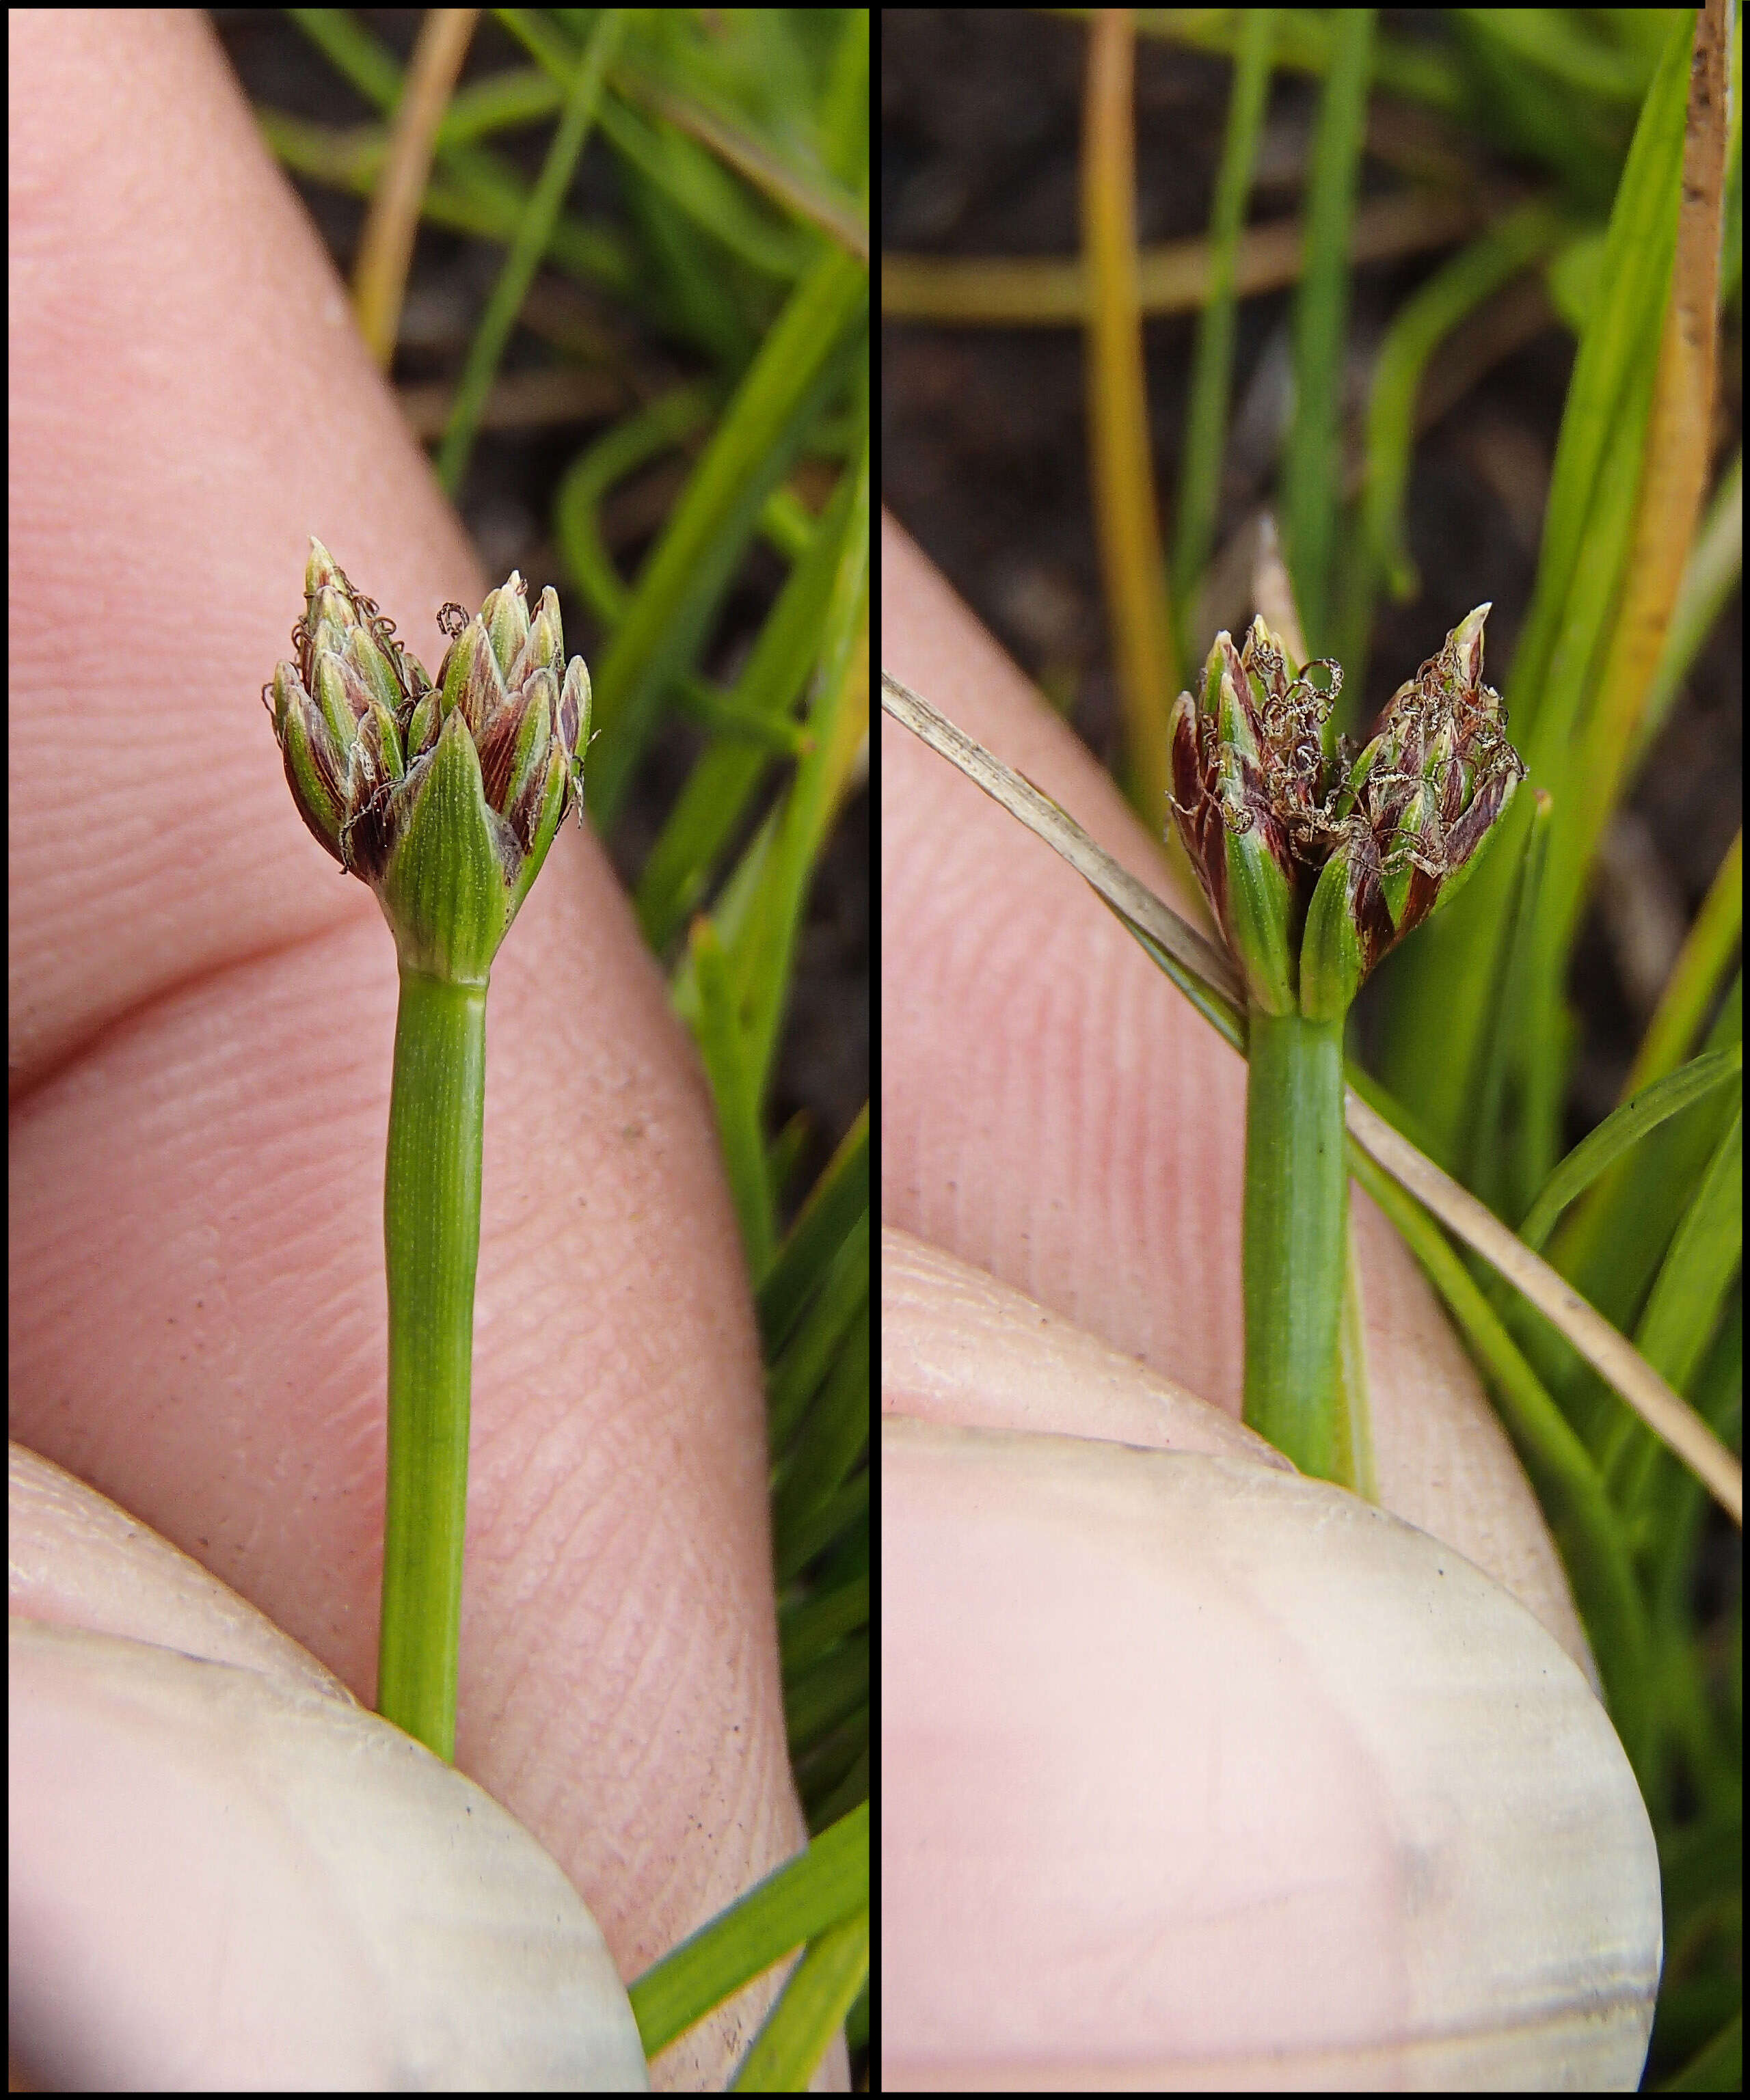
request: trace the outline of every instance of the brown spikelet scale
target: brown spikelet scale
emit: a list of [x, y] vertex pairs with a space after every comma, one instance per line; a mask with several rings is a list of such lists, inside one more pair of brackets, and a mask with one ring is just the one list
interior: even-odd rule
[[1169, 794], [1175, 824], [1254, 998], [1275, 1011], [1295, 994], [1302, 933], [1314, 895], [1333, 861], [1338, 862], [1358, 985], [1390, 949], [1456, 892], [1483, 840], [1504, 812], [1525, 770], [1507, 736], [1501, 696], [1482, 682], [1483, 605], [1470, 615], [1394, 695], [1364, 750], [1328, 730], [1343, 674], [1330, 659], [1294, 668], [1281, 641], [1257, 617], [1239, 646], [1223, 631], [1211, 648], [1198, 695], [1182, 694], [1171, 717]]
[[514, 571], [471, 620], [460, 606], [445, 605], [438, 618], [447, 643], [436, 685], [396, 637], [393, 623], [355, 585], [320, 542], [311, 540], [303, 611], [292, 629], [293, 653], [263, 690], [295, 804], [308, 829], [344, 871], [367, 882], [378, 897], [408, 964], [474, 981], [483, 977], [574, 796], [580, 798], [582, 752], [588, 738], [589, 680], [580, 657], [566, 662], [558, 597], [547, 589], [531, 622], [524, 580]]

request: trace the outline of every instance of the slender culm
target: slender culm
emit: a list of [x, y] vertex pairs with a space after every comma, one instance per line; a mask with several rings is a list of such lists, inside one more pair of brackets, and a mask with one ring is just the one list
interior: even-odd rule
[[1249, 1063], [1243, 1268], [1245, 1327], [1245, 1418], [1305, 1471], [1354, 1487], [1366, 1427], [1351, 1420], [1338, 1352], [1348, 1242], [1342, 1037], [1346, 1015], [1362, 982], [1386, 952], [1455, 893], [1475, 867], [1478, 850], [1510, 801], [1525, 770], [1506, 737], [1501, 697], [1481, 682], [1483, 605], [1469, 615], [1389, 704], [1374, 739], [1358, 752], [1329, 730], [1342, 670], [1326, 659], [1297, 668], [1283, 640], [1256, 618], [1240, 646], [1223, 631], [1210, 651], [1197, 695], [1181, 694], [1170, 721], [1170, 792], [1174, 820], [1246, 986]]
[[589, 677], [580, 657], [566, 663], [557, 595], [546, 589], [531, 617], [522, 579], [514, 572], [472, 620], [454, 606], [439, 615], [450, 642], [434, 683], [318, 540], [311, 540], [304, 615], [293, 631], [296, 659], [279, 664], [267, 699], [296, 807], [324, 851], [372, 889], [395, 940], [400, 980], [385, 1179], [385, 1243], [389, 1318], [388, 1432], [377, 1710], [447, 1760], [454, 1755], [469, 1423], [474, 1300], [481, 1212], [486, 1004], [491, 964], [580, 788], [590, 712]]
[[474, 1302], [480, 1216], [485, 1062], [485, 989], [402, 972], [385, 1180], [385, 1240], [389, 1307], [388, 1454], [378, 1687], [378, 1710], [448, 1760], [453, 1751], [468, 1459]]

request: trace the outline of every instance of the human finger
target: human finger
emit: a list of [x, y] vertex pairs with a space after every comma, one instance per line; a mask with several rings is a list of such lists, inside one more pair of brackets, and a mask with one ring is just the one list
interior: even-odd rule
[[1662, 1921], [1656, 1848], [1631, 1768], [1585, 1679], [1528, 1612], [1458, 1554], [1349, 1493], [1245, 1458], [887, 1416], [883, 1421], [884, 2080], [897, 2089], [1302, 2087], [1633, 2086], [1644, 2058], [1659, 1978]]
[[557, 1864], [482, 1789], [359, 1705], [263, 1671], [137, 1641], [14, 1618], [9, 1635], [10, 2048], [37, 2083], [66, 2089], [451, 2087], [647, 2089], [636, 2021], [599, 1929]]
[[[293, 810], [256, 696], [297, 611], [306, 535], [315, 523], [385, 608], [432, 608], [479, 588], [455, 522], [349, 329], [344, 294], [261, 147], [251, 116], [199, 17], [12, 17], [14, 638], [10, 845], [13, 1429], [209, 1563], [368, 1698], [372, 1688], [382, 1465], [381, 1166], [393, 1024], [392, 951], [372, 902], [322, 860]], [[624, 1974], [633, 1974], [804, 1842], [785, 1747], [772, 1606], [759, 1358], [707, 1096], [602, 855], [571, 834], [555, 851], [494, 973], [458, 1751], [461, 1762], [515, 1811], [589, 1896]], [[676, 2049], [665, 2076], [707, 2076], [764, 1999], [759, 1992]], [[67, 767], [67, 693], [78, 694], [81, 765]]]

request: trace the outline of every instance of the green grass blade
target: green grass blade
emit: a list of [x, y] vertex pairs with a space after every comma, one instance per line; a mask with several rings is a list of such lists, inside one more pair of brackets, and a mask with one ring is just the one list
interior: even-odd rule
[[[1607, 644], [1632, 523], [1662, 314], [1674, 245], [1685, 113], [1690, 11], [1673, 19], [1670, 47], [1643, 107], [1611, 214], [1602, 291], [1579, 350], [1563, 418], [1532, 605], [1506, 685], [1515, 737], [1534, 781], [1555, 796], [1558, 828], [1571, 818], [1563, 802], [1579, 712]], [[1404, 955], [1393, 976], [1384, 1073], [1393, 1090], [1423, 1118], [1450, 1158], [1473, 1083], [1488, 1019], [1487, 994], [1507, 918], [1504, 902], [1518, 854], [1498, 849], [1457, 902]], [[1532, 797], [1521, 796], [1503, 823], [1511, 836], [1529, 819]]]
[[846, 1333], [831, 1370], [813, 1401], [795, 1448], [782, 1463], [774, 1498], [773, 1520], [775, 1535], [786, 1538], [842, 1484], [867, 1445], [871, 1427], [870, 1361], [871, 1318], [866, 1297]]
[[825, 1381], [859, 1312], [867, 1316], [871, 1220], [866, 1203], [834, 1251], [805, 1312], [779, 1352], [771, 1357], [768, 1381], [769, 1436], [772, 1451], [782, 1454]]
[[757, 1100], [726, 959], [715, 928], [707, 918], [694, 923], [690, 947], [699, 995], [696, 1034], [716, 1109], [725, 1167], [751, 1275], [761, 1277], [770, 1259], [774, 1229]]
[[784, 1682], [785, 1710], [788, 1739], [798, 1754], [804, 1753], [811, 1744], [869, 1701], [870, 1641], [866, 1633], [842, 1640], [821, 1658]]
[[1538, 68], [1562, 86], [1632, 104], [1638, 102], [1646, 86], [1647, 70], [1637, 50], [1606, 42], [1580, 19], [1578, 11], [1543, 7], [1519, 9], [1468, 9], [1461, 11], [1468, 22], [1499, 43], [1514, 59]]
[[604, 107], [602, 132], [627, 165], [736, 260], [765, 276], [791, 283], [807, 267], [814, 240], [792, 223], [779, 223], [756, 208], [745, 188], [707, 150], [668, 122], [656, 122], [620, 101]]
[[472, 342], [435, 462], [439, 480], [452, 499], [461, 490], [487, 393], [539, 264], [550, 241], [562, 204], [600, 108], [604, 74], [627, 26], [627, 10], [602, 10], [584, 50], [570, 69], [560, 120], [541, 171]]
[[501, 131], [531, 126], [557, 114], [562, 100], [562, 87], [550, 74], [536, 67], [501, 72], [459, 87], [447, 111], [440, 136], [446, 144], [471, 145]]
[[1658, 665], [1646, 695], [1629, 754], [1629, 773], [1638, 774], [1651, 743], [1667, 719], [1685, 679], [1717, 621], [1743, 584], [1743, 465], [1741, 448], [1721, 482], [1695, 538]]
[[1417, 397], [1430, 357], [1461, 322], [1554, 245], [1564, 223], [1553, 206], [1537, 200], [1512, 213], [1451, 259], [1398, 309], [1379, 350], [1369, 395], [1366, 433], [1366, 476], [1362, 513], [1374, 566], [1395, 598], [1413, 598], [1421, 585], [1404, 537], [1404, 505], [1413, 437]]
[[867, 1976], [869, 1957], [869, 1913], [866, 1908], [813, 1940], [731, 2082], [731, 2090], [776, 2091], [806, 2089], [815, 2069]]
[[[509, 244], [527, 213], [529, 188], [509, 163], [467, 143], [480, 130], [479, 111], [469, 99], [477, 90], [464, 87], [439, 130], [436, 156], [448, 180], [429, 184], [421, 216], [459, 230]], [[337, 182], [361, 196], [371, 195], [387, 143], [385, 135], [369, 140], [308, 124], [280, 112], [258, 112], [271, 144], [288, 165], [315, 179]], [[292, 17], [359, 94], [386, 116], [393, 110], [403, 87], [401, 62], [349, 10], [293, 10]], [[645, 306], [633, 252], [621, 233], [565, 216], [555, 223], [549, 248], [553, 260], [636, 306]], [[500, 112], [505, 122], [526, 121], [529, 92], [520, 86]], [[558, 108], [558, 91], [554, 89], [542, 113]]]
[[1518, 22], [1505, 11], [1464, 10], [1448, 18], [1466, 58], [1470, 111], [1477, 127], [1509, 150], [1558, 172], [1565, 191], [1589, 206], [1607, 204], [1638, 103], [1659, 53], [1633, 46], [1624, 64], [1616, 43], [1579, 29], [1577, 10], [1567, 26], [1555, 22], [1556, 10], [1527, 10]]
[[1331, 62], [1320, 106], [1307, 192], [1306, 262], [1294, 311], [1295, 408], [1282, 470], [1281, 511], [1284, 545], [1310, 651], [1320, 654], [1330, 646], [1332, 577], [1341, 490], [1341, 416], [1350, 280], [1349, 250], [1365, 119], [1375, 10], [1339, 10], [1333, 17]]
[[1191, 629], [1198, 585], [1213, 545], [1227, 432], [1236, 314], [1236, 264], [1270, 82], [1271, 52], [1278, 11], [1261, 7], [1245, 11], [1211, 220], [1209, 293], [1199, 320], [1186, 426], [1171, 598], [1180, 624], [1180, 661], [1196, 662], [1206, 642]]
[[393, 107], [402, 87], [402, 68], [388, 48], [360, 24], [352, 10], [340, 8], [292, 8], [287, 13], [335, 68], [364, 96], [385, 111]]
[[827, 1277], [840, 1247], [870, 1206], [870, 1110], [866, 1101], [820, 1177], [758, 1290], [758, 1316], [768, 1363], [775, 1361], [777, 1351], [788, 1339], [802, 1310]]
[[[631, 60], [623, 60], [615, 72], [615, 87], [698, 142], [785, 214], [828, 234], [849, 252], [867, 263], [868, 234], [857, 199], [751, 130], [732, 114], [712, 108]], [[769, 240], [770, 229], [760, 221], [755, 238], [762, 242]], [[744, 206], [735, 208], [738, 233], [746, 216]], [[715, 206], [716, 199], [707, 193], [707, 202]]]
[[[1704, 1489], [1688, 1471], [1668, 1458], [1661, 1459], [1639, 1506], [1651, 1518], [1645, 1529], [1652, 1543], [1647, 1555], [1655, 1627], [1667, 1646], [1691, 1639], [1695, 1616], [1692, 1591], [1701, 1539], [1700, 1524], [1707, 1507]], [[1742, 1449], [1743, 1352], [1743, 1295], [1741, 1274], [1735, 1283], [1717, 1334], [1692, 1383], [1691, 1398], [1704, 1421], [1729, 1448]], [[1690, 1715], [1691, 1777], [1713, 1810], [1724, 1810], [1741, 1798], [1741, 1739], [1726, 1746], [1718, 1744], [1705, 1698]]]
[[[1717, 1325], [1733, 1302], [1742, 1264], [1742, 1113], [1721, 1143], [1677, 1236], [1650, 1298], [1635, 1339], [1643, 1354], [1685, 1392], [1693, 1389]], [[1605, 1468], [1624, 1507], [1636, 1513], [1648, 1513], [1655, 1504], [1664, 1458], [1661, 1448], [1637, 1421], [1620, 1420], [1606, 1454]]]
[[[766, 865], [777, 836], [782, 807], [775, 807], [765, 814], [717, 891], [712, 911], [726, 947], [732, 952], [744, 938], [761, 893]], [[677, 1012], [690, 1020], [696, 996], [690, 957], [682, 953], [672, 980], [672, 996]]]
[[[1553, 834], [1539, 962], [1544, 1005], [1558, 1010], [1588, 880], [1609, 816], [1624, 793], [1628, 759], [1703, 514], [1711, 444], [1727, 100], [1726, 22], [1721, 10], [1710, 8], [1695, 24], [1678, 188], [1681, 198], [1667, 297], [1661, 305], [1642, 453], [1618, 598], [1607, 622], [1608, 642], [1577, 721], [1578, 739], [1564, 746], [1570, 799]], [[1535, 1065], [1527, 1092], [1532, 1108], [1519, 1137], [1533, 1163], [1553, 1162], [1560, 1083], [1540, 1085]]]
[[760, 882], [732, 951], [735, 977], [747, 1005], [752, 1063], [762, 1096], [769, 1081], [795, 949], [812, 872], [844, 795], [853, 763], [868, 735], [871, 448], [866, 441], [856, 474], [853, 498], [822, 632], [816, 693], [806, 725], [813, 745], [798, 767], [761, 870]]
[[[1462, 111], [1468, 91], [1464, 73], [1452, 51], [1431, 42], [1383, 35], [1374, 38], [1369, 59], [1373, 84], [1398, 96], [1455, 116]], [[1193, 48], [1236, 57], [1244, 32], [1244, 10], [1236, 9], [1139, 10], [1138, 34], [1173, 40]], [[1322, 78], [1330, 70], [1338, 37], [1333, 11], [1285, 8], [1279, 11], [1274, 58], [1281, 68]]]
[[781, 1660], [785, 1676], [794, 1676], [818, 1660], [844, 1637], [868, 1626], [872, 1587], [867, 1573], [806, 1599], [788, 1603], [779, 1608]]
[[773, 1137], [767, 1149], [766, 1166], [776, 1215], [781, 1214], [813, 1133], [813, 1121], [807, 1110], [797, 1109]]
[[856, 192], [866, 223], [870, 162], [870, 73], [871, 12], [865, 8], [845, 9], [820, 108], [821, 150], [825, 165], [837, 180]]
[[747, 706], [735, 695], [725, 693], [700, 677], [688, 675], [678, 682], [674, 695], [677, 712], [717, 739], [714, 748], [749, 747], [760, 758], [797, 759], [809, 749], [808, 737], [798, 725], [764, 708]]
[[[562, 479], [554, 502], [555, 536], [570, 573], [599, 620], [611, 632], [623, 620], [633, 594], [609, 555], [601, 523], [601, 505], [609, 492], [630, 474], [704, 428], [720, 403], [721, 390], [709, 381], [672, 390], [624, 418], [582, 452]], [[794, 757], [800, 748], [800, 731], [782, 718], [754, 681], [751, 664], [731, 695], [691, 673], [677, 680], [672, 694], [679, 710], [707, 730], [738, 743], [759, 747], [752, 761], [756, 779], [765, 760], [759, 753]], [[782, 488], [769, 495], [758, 521], [763, 535], [788, 558], [812, 552], [817, 536], [813, 518], [795, 519], [796, 504]], [[703, 885], [695, 886], [666, 931], [663, 945], [703, 896]], [[745, 765], [749, 754], [738, 751], [733, 762]]]
[[[1553, 1238], [1549, 1259], [1586, 1298], [1624, 1330], [1633, 1321], [1688, 1201], [1730, 1118], [1731, 1105], [1717, 1096], [1694, 1103], [1611, 1171]], [[1728, 1051], [1742, 1039], [1742, 972], [1737, 975], [1704, 1046], [1708, 1051]]]
[[[1739, 1110], [1718, 1146], [1676, 1233], [1638, 1327], [1635, 1340], [1642, 1354], [1677, 1390], [1687, 1389], [1705, 1350], [1742, 1260], [1742, 1116]], [[1607, 1455], [1606, 1476], [1615, 1486], [1623, 1482], [1630, 1454], [1638, 1449], [1642, 1431], [1632, 1417], [1622, 1418]]]
[[866, 1802], [816, 1838], [804, 1853], [785, 1864], [644, 1973], [628, 1989], [646, 2055], [653, 2056], [727, 1997], [798, 1946], [866, 1907], [869, 1898], [869, 1819]]
[[813, 1829], [823, 1829], [837, 1816], [825, 1811], [827, 1804], [862, 1772], [864, 1780], [861, 1793], [851, 1794], [839, 1813], [845, 1812], [868, 1793], [869, 1710], [866, 1705], [853, 1711], [844, 1722], [818, 1739], [795, 1758], [797, 1781]]
[[[804, 1807], [811, 1830], [824, 1828], [870, 1796], [871, 1760], [868, 1746], [869, 1712], [866, 1705], [853, 1716], [848, 1733], [860, 1734], [863, 1745], [839, 1783], [818, 1795], [811, 1790], [804, 1790]], [[853, 2048], [860, 2045], [848, 2026], [848, 2036]]]
[[1594, 1130], [1567, 1157], [1544, 1186], [1519, 1228], [1519, 1237], [1532, 1248], [1542, 1248], [1562, 1212], [1611, 1166], [1668, 1118], [1742, 1072], [1742, 1043], [1725, 1051], [1705, 1053], [1642, 1090]]
[[780, 1586], [796, 1578], [815, 1556], [835, 1543], [866, 1515], [869, 1506], [870, 1471], [865, 1466], [794, 1526], [787, 1536], [774, 1537], [774, 1560]]
[[1521, 835], [1521, 863], [1509, 945], [1501, 962], [1499, 992], [1493, 1000], [1496, 1021], [1486, 1036], [1468, 1138], [1462, 1153], [1467, 1171], [1461, 1176], [1478, 1196], [1504, 1218], [1523, 1207], [1523, 1197], [1516, 1201], [1509, 1183], [1513, 1162], [1498, 1139], [1508, 1090], [1513, 1044], [1520, 1039], [1531, 998], [1536, 923], [1554, 811], [1553, 797], [1540, 788], [1532, 792], [1532, 819]]
[[719, 404], [721, 390], [711, 381], [699, 381], [672, 389], [625, 417], [581, 451], [560, 483], [554, 505], [555, 536], [572, 577], [597, 618], [609, 629], [621, 624], [632, 593], [611, 561], [600, 525], [600, 506], [606, 494], [628, 475], [704, 428]]
[[1743, 928], [1742, 829], [1735, 836], [1684, 942], [1633, 1065], [1624, 1090], [1626, 1096], [1673, 1068], [1703, 1025], [1720, 993], [1735, 954], [1741, 948]]
[[869, 2017], [869, 1987], [866, 1979], [847, 2016], [845, 2025], [848, 2042], [853, 2049], [867, 2045], [870, 2031]]
[[[645, 862], [637, 891], [637, 907], [647, 942], [659, 952], [666, 946], [688, 912], [701, 901], [768, 768], [760, 752], [725, 744], [703, 753]], [[793, 730], [792, 709], [818, 656], [828, 603], [844, 552], [847, 530], [857, 511], [857, 476], [842, 474], [804, 558], [796, 565], [761, 629], [736, 685], [734, 699], [752, 716], [780, 721]]]
[[761, 507], [795, 457], [809, 426], [837, 384], [850, 350], [866, 321], [867, 274], [839, 250], [830, 249], [799, 285], [762, 344], [642, 569], [632, 601], [594, 678], [595, 708], [602, 729], [589, 770], [591, 808], [599, 826], [611, 827], [654, 726], [656, 711], [668, 681], [690, 666], [721, 602]]
[[1690, 2058], [1682, 2070], [1664, 2081], [1657, 2089], [1664, 2092], [1728, 2093], [1743, 2089], [1742, 2014], [1741, 2008]]

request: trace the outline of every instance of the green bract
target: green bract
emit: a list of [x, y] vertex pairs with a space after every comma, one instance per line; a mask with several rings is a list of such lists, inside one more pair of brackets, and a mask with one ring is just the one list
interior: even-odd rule
[[[1283, 642], [1256, 618], [1239, 648], [1225, 631], [1215, 638], [1197, 697], [1182, 693], [1170, 717], [1171, 802], [1175, 823], [1257, 1012], [1338, 1019], [1384, 954], [1457, 891], [1474, 868], [1478, 849], [1509, 804], [1525, 769], [1506, 737], [1502, 701], [1481, 679], [1484, 604], [1449, 633], [1440, 651], [1391, 697], [1374, 739], [1358, 753], [1340, 736], [1329, 750], [1325, 732], [1342, 674], [1329, 659], [1293, 673]], [[1307, 672], [1325, 669], [1328, 682], [1315, 685]]]
[[1297, 914], [1288, 874], [1289, 866], [1272, 812], [1263, 812], [1259, 789], [1265, 760], [1258, 735], [1259, 714], [1245, 693], [1245, 677], [1239, 664], [1222, 661], [1217, 670], [1216, 793], [1221, 828], [1211, 835], [1211, 860], [1219, 854], [1228, 939], [1241, 964], [1254, 1004], [1275, 1014], [1294, 1010], [1295, 970], [1293, 942]]
[[531, 620], [522, 579], [514, 571], [470, 621], [455, 607], [439, 616], [452, 639], [434, 684], [372, 602], [359, 592], [314, 538], [306, 576], [306, 614], [292, 632], [296, 658], [276, 667], [269, 704], [294, 801], [311, 832], [342, 867], [372, 887], [395, 936], [403, 968], [458, 983], [485, 984], [495, 953], [540, 867], [580, 779], [590, 712], [589, 676], [580, 656], [566, 664], [557, 594], [544, 589]]

